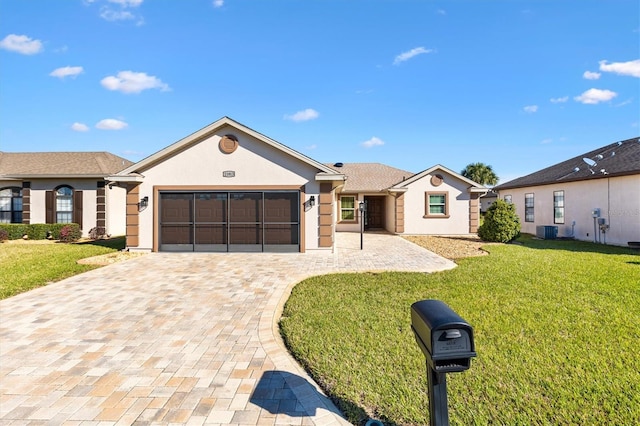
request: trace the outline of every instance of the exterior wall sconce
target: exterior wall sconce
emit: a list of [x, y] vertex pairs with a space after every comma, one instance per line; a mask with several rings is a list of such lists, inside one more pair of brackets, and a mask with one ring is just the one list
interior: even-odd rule
[[150, 197], [146, 196], [142, 198], [138, 204], [138, 210], [141, 211], [147, 208], [148, 206], [149, 198]]
[[309, 200], [309, 204], [311, 208], [312, 207], [315, 205], [315, 196], [312, 195]]

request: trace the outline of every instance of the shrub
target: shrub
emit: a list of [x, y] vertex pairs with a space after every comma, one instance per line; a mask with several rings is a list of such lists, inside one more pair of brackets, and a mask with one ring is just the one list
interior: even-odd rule
[[20, 239], [25, 235], [32, 240], [40, 240], [47, 239], [49, 233], [53, 239], [60, 240], [61, 230], [65, 227], [73, 227], [73, 235], [78, 235], [77, 239], [81, 238], [81, 231], [79, 225], [71, 223], [73, 224], [0, 224], [0, 229], [6, 232], [9, 240], [15, 240]]
[[3, 242], [9, 239], [8, 233], [6, 230], [2, 229], [0, 229], [0, 242]]
[[489, 208], [485, 215], [483, 223], [478, 229], [478, 234], [481, 239], [485, 241], [506, 243], [518, 237], [519, 236], [521, 227], [519, 218], [515, 210], [515, 205], [508, 203], [503, 200], [496, 200]]
[[68, 224], [63, 226], [60, 230], [58, 239], [62, 242], [73, 242], [78, 240], [81, 236], [81, 232], [77, 224]]

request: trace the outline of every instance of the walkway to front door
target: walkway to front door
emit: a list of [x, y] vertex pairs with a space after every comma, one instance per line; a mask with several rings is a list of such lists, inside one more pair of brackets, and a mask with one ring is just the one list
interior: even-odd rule
[[359, 250], [359, 233], [337, 233], [336, 253], [154, 253], [101, 268], [1, 301], [0, 358], [0, 424], [136, 424], [337, 425], [349, 425], [307, 374], [290, 356], [281, 342], [277, 327], [281, 307], [293, 285], [307, 277], [331, 272], [395, 270], [429, 272], [453, 268], [455, 264], [399, 237], [374, 233], [364, 235], [364, 250]]

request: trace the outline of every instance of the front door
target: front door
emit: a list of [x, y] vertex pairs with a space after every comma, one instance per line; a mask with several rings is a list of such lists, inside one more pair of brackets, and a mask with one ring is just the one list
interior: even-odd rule
[[365, 229], [369, 230], [372, 229], [384, 229], [385, 225], [384, 220], [384, 204], [385, 198], [377, 196], [365, 196], [365, 200], [367, 207], [367, 214], [365, 224]]

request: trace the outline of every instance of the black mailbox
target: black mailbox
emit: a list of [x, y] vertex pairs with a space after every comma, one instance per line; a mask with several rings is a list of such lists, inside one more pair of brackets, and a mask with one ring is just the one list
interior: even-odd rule
[[411, 305], [412, 328], [417, 342], [424, 354], [430, 367], [438, 373], [458, 372], [470, 369], [470, 359], [476, 356], [474, 344], [472, 327], [448, 306], [440, 300], [422, 300]]
[[442, 301], [434, 300], [424, 300], [411, 304], [411, 311], [412, 328], [418, 345], [426, 357], [430, 415], [430, 426], [449, 426], [447, 400], [447, 394], [446, 373], [464, 371], [470, 368], [471, 358], [476, 356], [472, 327]]

